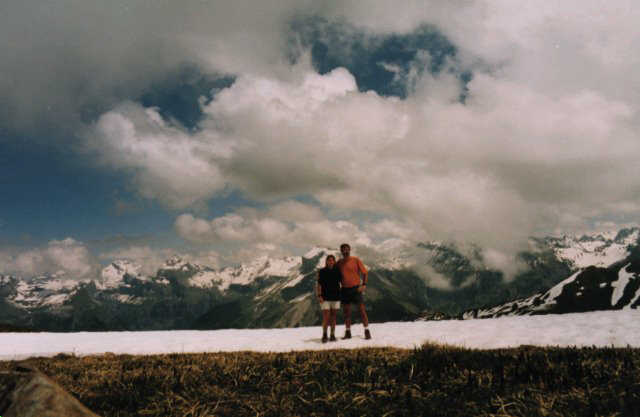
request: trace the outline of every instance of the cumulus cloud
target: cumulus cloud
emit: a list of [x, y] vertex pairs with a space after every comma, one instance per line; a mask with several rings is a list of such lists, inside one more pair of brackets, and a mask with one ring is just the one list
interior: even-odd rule
[[[181, 158], [176, 172], [194, 171], [202, 183], [191, 181], [175, 184], [135, 158], [130, 162], [142, 169], [138, 175], [159, 186], [153, 196], [177, 197], [183, 207], [223, 189], [223, 184], [243, 191], [249, 197], [265, 201], [309, 194], [327, 207], [352, 213], [363, 210], [410, 222], [427, 238], [469, 240], [512, 254], [521, 249], [532, 230], [556, 228], [560, 212], [569, 212], [586, 222], [595, 214], [611, 208], [608, 202], [630, 199], [629, 189], [638, 186], [628, 175], [637, 171], [631, 157], [637, 147], [632, 128], [635, 114], [630, 103], [609, 98], [593, 90], [551, 96], [519, 83], [487, 74], [477, 74], [469, 84], [466, 104], [453, 100], [454, 80], [442, 75], [443, 88], [433, 95], [427, 87], [404, 100], [380, 96], [373, 92], [358, 93], [352, 74], [341, 68], [320, 76], [302, 65], [290, 80], [241, 75], [232, 86], [221, 91], [204, 109], [208, 117], [202, 124], [203, 130], [195, 135], [174, 132], [168, 126], [162, 135], [139, 136], [131, 142], [148, 144], [163, 156], [156, 161], [171, 160], [176, 152], [157, 143], [175, 144], [185, 150], [197, 145], [203, 149]], [[184, 235], [236, 239], [252, 236], [289, 236], [290, 232], [280, 221], [272, 219], [250, 220], [232, 214], [209, 223], [182, 216], [177, 222]], [[125, 116], [132, 130], [145, 128], [129, 113]], [[438, 76], [424, 81], [437, 84]]]
[[223, 160], [229, 152], [228, 145], [218, 142], [216, 132], [205, 132], [198, 136], [191, 136], [177, 127], [166, 124], [154, 109], [145, 109], [133, 103], [125, 103], [115, 109], [101, 116], [97, 122], [89, 143], [89, 149], [97, 152], [103, 163], [116, 169], [128, 169], [132, 174], [137, 189], [142, 196], [159, 200], [173, 208], [187, 207], [211, 197], [215, 192], [224, 188], [224, 179], [216, 162]]
[[296, 202], [284, 202], [265, 209], [242, 208], [232, 213], [210, 219], [197, 218], [191, 214], [182, 214], [177, 218], [174, 226], [178, 234], [185, 240], [194, 244], [206, 246], [217, 245], [221, 247], [220, 251], [227, 261], [235, 261], [234, 255], [238, 249], [250, 247], [254, 257], [258, 253], [274, 255], [296, 253], [303, 253], [315, 246], [337, 248], [342, 242], [349, 242], [354, 248], [362, 253], [370, 253], [374, 250], [383, 250], [392, 237], [406, 245], [410, 242], [404, 238], [410, 233], [406, 227], [388, 220], [373, 221], [357, 224], [349, 221], [329, 218], [317, 206]]
[[[267, 207], [260, 210], [243, 209], [210, 220], [183, 213], [174, 224], [179, 235], [190, 242], [241, 242], [263, 247], [342, 241], [377, 242], [377, 233], [414, 240], [438, 239], [470, 241], [491, 249], [486, 258], [497, 265], [505, 264], [532, 233], [585, 228], [597, 221], [631, 222], [640, 204], [640, 167], [635, 160], [640, 148], [636, 133], [640, 123], [636, 85], [640, 85], [639, 57], [629, 53], [640, 40], [637, 9], [630, 0], [603, 3], [599, 0], [557, 2], [543, 7], [504, 0], [433, 2], [322, 2], [322, 9], [311, 2], [245, 3], [208, 3], [155, 7], [138, 4], [122, 15], [124, 7], [89, 2], [72, 10], [72, 17], [61, 13], [66, 1], [56, 0], [41, 17], [44, 24], [15, 51], [3, 44], [2, 55], [16, 57], [0, 64], [6, 76], [0, 89], [9, 104], [6, 117], [20, 121], [35, 102], [34, 91], [45, 91], [41, 106], [78, 109], [74, 103], [90, 103], [94, 97], [113, 96], [114, 85], [139, 88], [179, 61], [194, 61], [207, 70], [235, 74], [235, 82], [201, 105], [205, 117], [193, 132], [164, 121], [156, 110], [114, 99], [85, 135], [103, 163], [117, 170], [127, 170], [140, 194], [178, 210], [199, 207], [230, 188]], [[337, 37], [373, 33], [381, 36], [409, 32], [426, 23], [438, 29], [456, 48], [455, 58], [444, 61], [445, 69], [435, 74], [415, 68], [405, 73], [382, 59], [379, 63], [412, 87], [406, 99], [380, 96], [375, 91], [359, 91], [355, 76], [343, 67], [319, 75], [309, 63], [307, 50], [293, 67], [285, 53], [296, 40], [285, 24], [299, 12], [347, 22], [351, 29]], [[327, 213], [285, 201], [304, 195], [312, 197]], [[98, 81], [83, 89], [74, 84], [78, 72], [93, 74]], [[10, 1], [9, 15], [34, 18], [28, 7]], [[23, 25], [0, 25], [4, 38], [15, 38]], [[71, 100], [69, 84], [87, 92], [87, 100]], [[64, 75], [52, 88], [43, 68]], [[468, 70], [473, 76], [463, 89], [458, 74]], [[87, 37], [72, 36], [89, 24], [96, 25]], [[427, 50], [411, 64], [429, 66]], [[370, 217], [384, 218], [392, 223], [363, 222]], [[40, 262], [27, 256], [23, 264]], [[143, 52], [130, 59], [131, 50]]]
[[22, 250], [4, 250], [0, 255], [4, 267], [3, 272], [14, 273], [26, 277], [49, 273], [58, 273], [63, 272], [69, 278], [86, 278], [95, 272], [95, 262], [88, 249], [83, 243], [69, 237], [62, 240], [51, 240], [45, 247]]

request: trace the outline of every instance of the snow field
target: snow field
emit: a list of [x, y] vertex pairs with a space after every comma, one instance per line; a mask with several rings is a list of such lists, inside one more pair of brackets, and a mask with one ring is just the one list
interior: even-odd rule
[[[374, 323], [370, 324], [373, 340], [364, 340], [362, 325], [352, 325], [353, 339], [321, 344], [321, 327], [311, 327], [272, 329], [234, 329], [203, 331], [82, 332], [76, 333], [0, 333], [0, 360], [17, 360], [37, 356], [53, 356], [60, 353], [82, 356], [111, 352], [117, 354], [152, 354], [243, 351], [276, 352], [377, 347], [413, 348], [426, 342], [481, 349], [490, 349], [516, 347], [521, 345], [558, 346], [640, 347], [640, 334], [637, 330], [640, 314], [638, 310], [624, 310], [555, 315], [506, 317], [491, 319]], [[337, 336], [342, 337], [345, 326], [339, 325], [336, 329]]]

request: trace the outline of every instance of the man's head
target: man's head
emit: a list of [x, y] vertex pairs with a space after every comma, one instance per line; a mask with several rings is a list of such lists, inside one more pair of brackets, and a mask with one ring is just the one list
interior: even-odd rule
[[340, 247], [340, 251], [343, 257], [345, 258], [349, 256], [350, 254], [350, 245], [346, 243], [342, 243]]

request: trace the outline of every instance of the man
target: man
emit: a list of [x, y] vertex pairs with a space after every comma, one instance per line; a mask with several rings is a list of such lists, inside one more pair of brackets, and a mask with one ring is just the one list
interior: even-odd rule
[[366, 288], [368, 272], [360, 259], [350, 255], [350, 245], [344, 242], [340, 247], [342, 257], [337, 264], [342, 275], [341, 298], [344, 313], [346, 330], [343, 339], [351, 339], [351, 333], [350, 329], [351, 321], [351, 304], [358, 305], [364, 328], [365, 339], [371, 339], [371, 334], [368, 328], [368, 319], [364, 305], [363, 296]]

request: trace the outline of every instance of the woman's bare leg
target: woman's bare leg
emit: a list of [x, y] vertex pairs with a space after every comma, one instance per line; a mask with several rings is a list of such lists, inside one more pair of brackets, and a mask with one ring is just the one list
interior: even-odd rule
[[330, 318], [331, 334], [334, 335], [335, 335], [335, 328], [336, 324], [337, 310], [335, 309], [331, 309], [330, 312]]
[[330, 310], [324, 310], [323, 308], [322, 313], [323, 318], [322, 322], [323, 334], [326, 334], [329, 321], [330, 314]]

